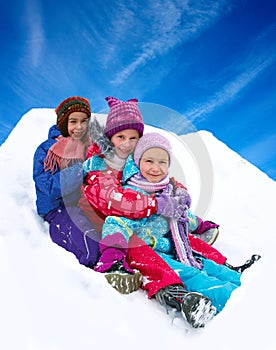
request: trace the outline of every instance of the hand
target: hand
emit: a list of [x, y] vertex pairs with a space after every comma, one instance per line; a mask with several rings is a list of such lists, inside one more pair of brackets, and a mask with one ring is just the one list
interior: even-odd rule
[[188, 205], [187, 206], [189, 209], [191, 205], [191, 197], [187, 190], [181, 187], [178, 187], [175, 192], [175, 196], [180, 197], [180, 203], [184, 205]]
[[182, 197], [173, 197], [172, 192], [172, 185], [169, 184], [163, 191], [160, 196], [156, 198], [158, 204], [157, 213], [166, 217], [177, 219], [179, 219], [182, 215], [185, 210], [185, 203], [184, 205], [180, 203], [180, 198]]

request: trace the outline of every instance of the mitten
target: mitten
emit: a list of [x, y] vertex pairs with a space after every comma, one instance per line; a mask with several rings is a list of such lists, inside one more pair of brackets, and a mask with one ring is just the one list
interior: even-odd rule
[[190, 208], [191, 204], [191, 197], [187, 190], [183, 188], [179, 187], [175, 190], [175, 196], [180, 197], [179, 201], [180, 201], [181, 204], [186, 205], [187, 205], [187, 208]]
[[181, 217], [183, 212], [185, 209], [185, 205], [181, 204], [179, 201], [180, 197], [173, 197], [172, 194], [172, 187], [169, 183], [166, 187], [161, 194], [157, 197], [156, 198], [158, 205], [157, 209], [157, 213], [166, 217], [177, 219]]

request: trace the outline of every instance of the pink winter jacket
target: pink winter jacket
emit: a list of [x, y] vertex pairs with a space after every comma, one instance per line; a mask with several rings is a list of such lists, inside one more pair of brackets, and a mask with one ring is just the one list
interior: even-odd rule
[[[80, 200], [79, 205], [89, 218], [97, 230], [101, 232], [105, 217], [109, 215], [122, 216], [132, 219], [138, 219], [146, 217], [156, 213], [157, 209], [157, 202], [153, 195], [150, 196], [139, 193], [131, 189], [122, 189], [121, 182], [122, 173], [116, 170], [108, 169], [105, 171], [99, 170], [90, 172], [86, 177], [86, 183], [82, 186], [81, 191], [82, 196]], [[214, 261], [219, 264], [224, 264], [226, 258], [216, 249], [200, 239], [195, 237], [189, 233], [189, 239], [192, 250], [206, 258]], [[100, 149], [96, 144], [92, 144], [87, 153], [87, 158], [100, 154]], [[173, 178], [172, 179], [175, 187], [185, 187]]]
[[[89, 172], [86, 177], [85, 182], [81, 189], [81, 198], [79, 202], [79, 205], [93, 223], [97, 229], [101, 228], [104, 218], [109, 215], [122, 216], [132, 219], [138, 219], [148, 217], [153, 214], [156, 214], [157, 208], [157, 202], [154, 195], [149, 196], [137, 192], [131, 189], [122, 189], [121, 182], [122, 172], [109, 168], [105, 170], [98, 170]], [[97, 145], [93, 143], [90, 147], [87, 154], [87, 158], [88, 158], [94, 155], [99, 155], [100, 151]]]

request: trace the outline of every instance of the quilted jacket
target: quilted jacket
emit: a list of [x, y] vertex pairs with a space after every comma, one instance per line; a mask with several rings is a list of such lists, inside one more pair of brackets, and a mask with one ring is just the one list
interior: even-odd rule
[[61, 206], [68, 205], [77, 205], [80, 195], [80, 187], [83, 182], [83, 175], [82, 162], [79, 162], [61, 171], [57, 171], [53, 175], [50, 171], [44, 172], [44, 161], [48, 151], [53, 144], [58, 141], [56, 139], [61, 133], [54, 124], [50, 129], [48, 135], [48, 139], [39, 145], [34, 155], [33, 170], [33, 179], [35, 183], [36, 195], [37, 199], [36, 200], [37, 211], [39, 215], [44, 216], [51, 211]]
[[109, 215], [122, 216], [127, 217], [131, 219], [147, 217], [157, 212], [157, 202], [153, 195], [150, 196], [139, 193], [131, 189], [123, 189], [121, 184], [122, 172], [109, 168], [105, 163], [104, 158], [101, 154], [97, 145], [93, 144], [88, 151], [88, 155], [93, 157], [89, 159], [90, 163], [90, 169], [94, 169], [87, 174], [82, 190], [82, 198], [80, 201], [80, 207], [91, 217], [92, 213], [89, 215], [89, 210], [84, 203], [87, 202], [95, 209], [100, 216], [104, 217]]

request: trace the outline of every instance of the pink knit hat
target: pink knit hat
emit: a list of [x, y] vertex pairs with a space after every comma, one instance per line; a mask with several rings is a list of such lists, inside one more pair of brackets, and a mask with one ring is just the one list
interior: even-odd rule
[[169, 160], [171, 161], [172, 155], [172, 150], [171, 145], [168, 139], [160, 134], [158, 133], [152, 132], [144, 135], [140, 138], [136, 146], [134, 153], [134, 159], [135, 163], [139, 168], [140, 164], [140, 160], [143, 155], [148, 149], [157, 147], [163, 149], [167, 152], [169, 156]]
[[141, 113], [138, 108], [138, 99], [131, 99], [125, 102], [121, 101], [116, 98], [112, 97], [106, 97], [110, 110], [107, 119], [105, 129], [105, 134], [109, 139], [115, 134], [120, 131], [128, 129], [133, 129], [138, 131], [140, 136], [143, 136], [144, 126], [143, 121]]

